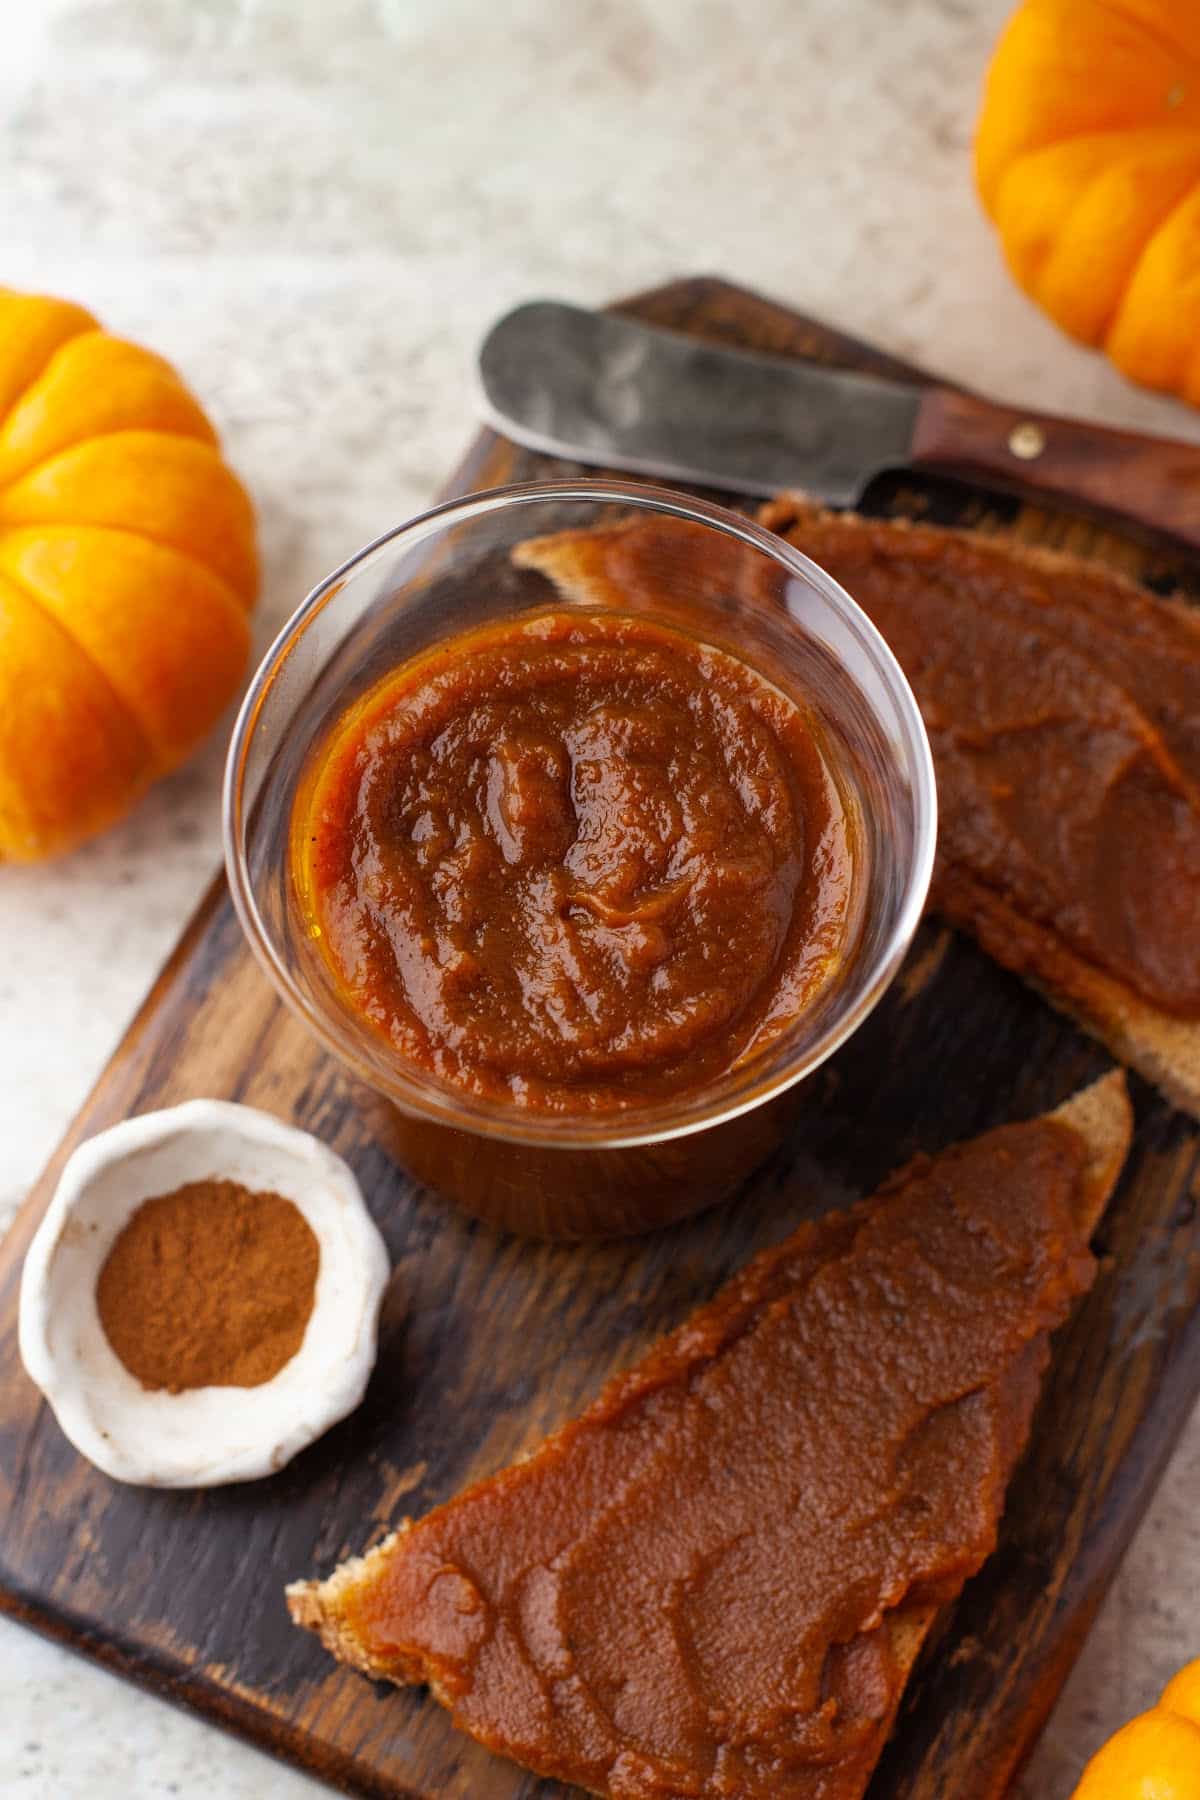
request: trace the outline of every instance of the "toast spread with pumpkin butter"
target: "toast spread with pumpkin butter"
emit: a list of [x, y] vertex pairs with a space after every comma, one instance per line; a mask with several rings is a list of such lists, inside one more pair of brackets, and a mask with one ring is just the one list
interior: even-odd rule
[[804, 1226], [760, 1257], [525, 1461], [471, 1488], [322, 1581], [289, 1588], [290, 1611], [339, 1657], [375, 1677], [429, 1685], [466, 1732], [539, 1773], [618, 1800], [851, 1800], [864, 1792], [930, 1620], [993, 1550], [1007, 1481], [1025, 1443], [1052, 1332], [1094, 1275], [1088, 1240], [1127, 1153], [1131, 1117], [1119, 1071], [1040, 1119], [1006, 1126], [898, 1172], [870, 1201]]
[[[1021, 975], [1179, 1104], [1200, 1118], [1200, 616], [1182, 602], [1164, 600], [1093, 562], [971, 533], [825, 511], [799, 497], [783, 496], [764, 507], [759, 518], [829, 572], [865, 610], [895, 652], [921, 706], [934, 754], [939, 794], [938, 862], [930, 905], [1004, 966]], [[566, 532], [528, 541], [514, 555], [572, 597], [619, 607], [662, 588], [663, 575], [752, 594], [763, 564], [733, 544], [714, 559], [712, 533], [679, 523], [633, 521], [608, 529]], [[688, 533], [696, 543], [696, 571], [686, 569]]]

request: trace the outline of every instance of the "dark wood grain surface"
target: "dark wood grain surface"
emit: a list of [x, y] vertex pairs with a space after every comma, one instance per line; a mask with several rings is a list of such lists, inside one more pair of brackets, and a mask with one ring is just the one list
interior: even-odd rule
[[[362, 1795], [533, 1800], [564, 1792], [492, 1757], [453, 1731], [444, 1712], [420, 1693], [386, 1691], [338, 1667], [285, 1617], [282, 1585], [376, 1541], [405, 1512], [419, 1513], [517, 1454], [577, 1409], [610, 1373], [705, 1298], [751, 1253], [813, 1212], [866, 1193], [907, 1156], [1051, 1106], [1108, 1065], [1106, 1054], [954, 934], [929, 921], [890, 995], [855, 1040], [814, 1078], [790, 1140], [732, 1204], [656, 1237], [587, 1249], [519, 1243], [462, 1220], [414, 1188], [369, 1139], [341, 1076], [276, 1002], [244, 946], [222, 882], [215, 884], [0, 1251], [0, 1605], [9, 1613], [344, 1787]], [[271, 1481], [194, 1494], [120, 1488], [71, 1451], [18, 1363], [15, 1324], [21, 1258], [67, 1153], [84, 1136], [123, 1117], [198, 1095], [237, 1098], [299, 1122], [332, 1143], [356, 1168], [394, 1260], [378, 1366], [361, 1409]], [[1138, 1131], [1129, 1166], [1101, 1230], [1102, 1277], [1057, 1344], [1031, 1447], [1011, 1488], [1000, 1548], [942, 1624], [914, 1679], [871, 1794], [882, 1800], [986, 1800], [1001, 1793], [1041, 1725], [1200, 1388], [1200, 1234], [1194, 1190], [1198, 1129], [1134, 1079]], [[1197, 569], [1065, 516], [1042, 514], [964, 487], [897, 474], [874, 484], [866, 510], [921, 515], [1099, 552], [1148, 580], [1196, 586]], [[712, 338], [884, 371], [902, 366], [772, 304], [715, 281], [693, 279], [630, 304], [637, 315]], [[478, 440], [448, 492], [566, 470], [487, 435]]]

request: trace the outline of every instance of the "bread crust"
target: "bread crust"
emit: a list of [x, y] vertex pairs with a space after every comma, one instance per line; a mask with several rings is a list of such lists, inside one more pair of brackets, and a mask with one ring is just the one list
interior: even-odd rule
[[363, 1554], [349, 1558], [323, 1580], [296, 1580], [285, 1588], [286, 1603], [293, 1622], [315, 1632], [334, 1658], [374, 1679], [395, 1679], [393, 1668], [382, 1663], [355, 1628], [352, 1613], [353, 1598], [359, 1589], [371, 1581], [377, 1568], [385, 1563], [398, 1538], [410, 1528], [412, 1521], [406, 1518], [381, 1543]]

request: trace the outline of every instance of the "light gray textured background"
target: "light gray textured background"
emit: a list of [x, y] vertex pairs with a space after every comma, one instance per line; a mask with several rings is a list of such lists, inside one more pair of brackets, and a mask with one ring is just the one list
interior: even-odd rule
[[[487, 321], [510, 302], [538, 294], [595, 302], [689, 270], [726, 272], [997, 396], [1200, 439], [1196, 415], [1128, 388], [1102, 361], [1062, 339], [1012, 288], [971, 191], [969, 141], [981, 74], [1008, 0], [6, 0], [0, 32], [0, 281], [68, 293], [175, 360], [209, 405], [259, 504], [267, 575], [256, 635], [262, 646], [312, 583], [361, 542], [425, 504], [469, 435], [469, 353]], [[98, 1072], [218, 860], [219, 737], [109, 837], [56, 867], [0, 871], [0, 1228]], [[0, 1622], [0, 1792], [51, 1800], [316, 1794], [314, 1785], [9, 1624]], [[1200, 1646], [1200, 1420], [1184, 1442], [1026, 1777], [1023, 1800], [1065, 1800], [1084, 1756]]]

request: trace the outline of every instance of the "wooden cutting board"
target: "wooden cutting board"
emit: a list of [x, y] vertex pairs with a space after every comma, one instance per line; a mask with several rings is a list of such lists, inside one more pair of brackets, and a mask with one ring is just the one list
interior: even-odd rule
[[[706, 1297], [753, 1252], [811, 1213], [865, 1194], [909, 1155], [1048, 1108], [1108, 1066], [1107, 1055], [962, 939], [929, 921], [889, 996], [851, 1044], [813, 1079], [792, 1138], [731, 1205], [656, 1237], [593, 1248], [538, 1246], [495, 1235], [444, 1210], [391, 1165], [361, 1124], [345, 1080], [277, 1001], [246, 950], [222, 880], [215, 883], [0, 1251], [0, 1605], [10, 1614], [341, 1786], [362, 1795], [540, 1800], [565, 1792], [483, 1752], [421, 1693], [388, 1691], [340, 1668], [285, 1616], [282, 1586], [377, 1541], [404, 1512], [420, 1513], [516, 1455], [580, 1407], [611, 1373]], [[201, 1094], [245, 1101], [311, 1128], [351, 1161], [394, 1258], [377, 1370], [362, 1408], [274, 1479], [221, 1491], [176, 1494], [116, 1486], [72, 1452], [20, 1366], [15, 1338], [21, 1258], [71, 1148], [112, 1121]], [[871, 1793], [879, 1800], [987, 1800], [1001, 1793], [1042, 1724], [1200, 1388], [1200, 1227], [1193, 1188], [1200, 1130], [1135, 1079], [1137, 1141], [1100, 1235], [1101, 1279], [1059, 1338], [1030, 1449], [1012, 1485], [999, 1549], [952, 1610], [915, 1677]], [[682, 281], [629, 304], [632, 314], [714, 339], [911, 376], [913, 371], [793, 313], [716, 280]], [[895, 476], [874, 485], [866, 510], [927, 516], [1104, 554], [1147, 579], [1200, 588], [1200, 571], [1065, 516], [1048, 516], [966, 487]], [[484, 434], [445, 493], [575, 471]]]

